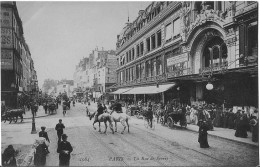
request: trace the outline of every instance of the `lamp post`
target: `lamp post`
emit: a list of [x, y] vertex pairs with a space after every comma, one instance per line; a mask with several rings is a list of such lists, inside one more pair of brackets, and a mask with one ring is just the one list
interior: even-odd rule
[[[31, 105], [32, 116], [33, 114], [32, 121], [32, 127], [31, 134], [36, 134], [37, 133], [35, 123], [35, 114], [33, 110], [35, 106], [32, 106]], [[30, 84], [31, 85], [32, 85], [33, 82], [34, 87], [33, 88], [35, 87], [35, 83], [33, 79]], [[33, 90], [31, 86], [31, 94], [32, 95], [33, 95], [33, 91], [34, 89]], [[34, 103], [32, 104], [34, 105]]]

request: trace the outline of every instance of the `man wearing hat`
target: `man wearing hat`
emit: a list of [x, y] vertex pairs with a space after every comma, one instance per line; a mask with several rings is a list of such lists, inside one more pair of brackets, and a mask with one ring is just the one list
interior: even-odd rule
[[[44, 126], [42, 126], [41, 129], [42, 131], [39, 132], [39, 137], [44, 137], [46, 140], [47, 141], [50, 143], [50, 140], [49, 140], [47, 132], [45, 132], [46, 127]], [[47, 149], [48, 154], [49, 152], [48, 147]]]
[[61, 135], [63, 134], [63, 130], [65, 127], [63, 123], [62, 124], [62, 119], [59, 119], [59, 123], [57, 124], [56, 125], [55, 130], [57, 130], [58, 140], [58, 144], [61, 140]]
[[73, 150], [72, 146], [71, 146], [70, 142], [67, 141], [68, 136], [66, 134], [62, 134], [62, 142], [61, 142], [58, 144], [57, 153], [59, 153], [59, 166], [69, 166], [70, 160], [70, 154]]
[[95, 115], [95, 120], [97, 120], [99, 115], [103, 114], [104, 113], [103, 108], [101, 104], [101, 103], [98, 102], [97, 105], [97, 111]]

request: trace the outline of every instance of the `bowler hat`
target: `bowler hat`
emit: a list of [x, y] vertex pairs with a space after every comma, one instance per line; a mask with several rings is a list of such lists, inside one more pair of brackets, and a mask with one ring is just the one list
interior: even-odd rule
[[42, 126], [41, 129], [44, 130], [47, 128], [44, 126]]
[[64, 139], [68, 137], [66, 134], [62, 134], [62, 139]]

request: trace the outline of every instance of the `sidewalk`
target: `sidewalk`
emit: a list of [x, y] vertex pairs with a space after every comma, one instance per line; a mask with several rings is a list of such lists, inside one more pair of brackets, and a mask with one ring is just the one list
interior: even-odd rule
[[[208, 131], [208, 135], [210, 135], [210, 136], [224, 139], [228, 140], [245, 144], [253, 146], [255, 146], [259, 147], [259, 143], [253, 142], [252, 139], [252, 134], [251, 132], [247, 132], [248, 136], [247, 138], [243, 138], [237, 137], [235, 135], [235, 131], [234, 129], [220, 128], [214, 127], [214, 130], [212, 131]], [[193, 131], [198, 133], [199, 129], [198, 125], [188, 124], [186, 128], [186, 130]], [[135, 119], [139, 119], [134, 116], [131, 116], [131, 118]], [[162, 126], [160, 125], [158, 124], [158, 126]], [[178, 122], [177, 127], [179, 124]], [[167, 128], [169, 127], [164, 127]]]
[[[259, 146], [259, 143], [253, 142], [252, 139], [252, 134], [251, 132], [247, 132], [248, 136], [247, 138], [243, 138], [237, 137], [235, 135], [235, 130], [233, 129], [224, 128], [220, 128], [214, 127], [214, 130], [212, 131], [208, 131], [208, 134], [211, 136], [222, 138], [229, 140], [246, 144], [257, 146]], [[188, 124], [187, 126], [187, 130], [198, 132], [199, 131], [199, 127], [196, 125]]]
[[[48, 116], [48, 112], [47, 110], [47, 114], [45, 114], [45, 110], [44, 110], [43, 106], [39, 106], [38, 110], [35, 117], [36, 118]], [[28, 111], [27, 109], [25, 112], [24, 119], [32, 119], [33, 116], [31, 110]]]

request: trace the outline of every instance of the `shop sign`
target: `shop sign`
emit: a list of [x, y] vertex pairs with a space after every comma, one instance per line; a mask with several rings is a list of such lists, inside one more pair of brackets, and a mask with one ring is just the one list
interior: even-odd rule
[[167, 59], [167, 66], [171, 66], [175, 64], [178, 64], [179, 63], [188, 61], [188, 52], [181, 54]]
[[13, 41], [12, 38], [12, 29], [8, 28], [1, 28], [1, 47], [4, 48], [12, 48]]
[[2, 48], [1, 53], [1, 69], [3, 69], [12, 70], [13, 68], [13, 52], [9, 50], [3, 50]]
[[228, 66], [226, 65], [222, 65], [218, 66], [210, 67], [205, 67], [201, 69], [200, 70], [200, 75], [204, 75], [208, 73], [218, 72], [222, 72], [221, 73], [226, 71]]
[[12, 9], [10, 8], [1, 8], [1, 27], [12, 27]]

